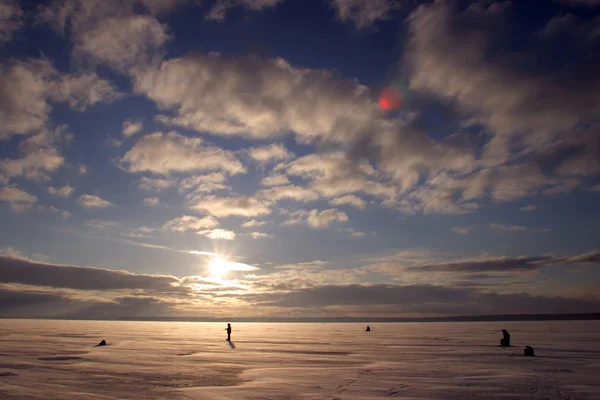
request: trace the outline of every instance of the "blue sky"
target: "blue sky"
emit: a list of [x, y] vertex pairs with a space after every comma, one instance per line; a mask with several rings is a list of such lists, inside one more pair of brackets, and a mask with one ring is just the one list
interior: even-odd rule
[[[0, 295], [8, 306], [1, 315], [78, 317], [155, 316], [411, 316], [535, 312], [590, 312], [599, 310], [600, 154], [598, 79], [600, 6], [596, 0], [515, 1], [291, 0], [108, 0], [0, 1], [0, 58]], [[386, 88], [400, 91], [401, 101], [391, 109], [382, 109], [380, 100]], [[73, 282], [97, 278], [97, 287]]]

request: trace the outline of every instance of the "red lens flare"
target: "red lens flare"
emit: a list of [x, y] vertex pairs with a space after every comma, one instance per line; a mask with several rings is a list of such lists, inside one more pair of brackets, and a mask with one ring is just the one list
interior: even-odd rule
[[399, 108], [402, 104], [402, 94], [400, 90], [390, 87], [386, 87], [388, 88], [383, 89], [380, 95], [379, 100], [379, 105], [381, 109], [386, 110], [393, 110]]

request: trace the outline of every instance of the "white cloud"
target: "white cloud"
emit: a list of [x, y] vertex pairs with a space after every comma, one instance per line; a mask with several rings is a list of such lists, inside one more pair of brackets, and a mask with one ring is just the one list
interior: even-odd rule
[[234, 240], [236, 235], [233, 231], [222, 229], [216, 228], [218, 229], [205, 230], [196, 232], [197, 234], [205, 236], [213, 240]]
[[276, 175], [272, 175], [264, 178], [260, 181], [260, 185], [263, 186], [273, 186], [286, 185], [290, 183], [289, 179], [284, 175], [278, 174]]
[[143, 126], [142, 122], [140, 121], [131, 120], [127, 120], [123, 122], [123, 124], [122, 135], [126, 137], [130, 137], [138, 133], [142, 130]]
[[349, 205], [363, 210], [366, 206], [366, 202], [358, 196], [354, 195], [347, 195], [342, 197], [336, 198], [329, 201], [329, 204], [333, 206]]
[[319, 229], [328, 227], [331, 224], [335, 222], [346, 222], [349, 220], [347, 214], [336, 209], [321, 210], [313, 209], [309, 211], [305, 210], [300, 210], [289, 213], [287, 220], [282, 225], [306, 224], [313, 228]]
[[478, 228], [474, 225], [471, 226], [456, 226], [452, 228], [452, 230], [455, 234], [456, 233], [463, 235], [466, 235], [470, 233], [472, 231]]
[[537, 206], [533, 205], [529, 205], [527, 206], [521, 207], [520, 210], [521, 212], [525, 212], [534, 211], [537, 209]]
[[268, 203], [252, 197], [247, 196], [233, 197], [226, 197], [206, 196], [189, 207], [195, 210], [204, 211], [212, 215], [219, 217], [232, 216], [253, 217], [265, 215], [269, 214], [271, 211]]
[[334, 222], [345, 222], [349, 220], [346, 214], [335, 209], [330, 209], [319, 211], [314, 209], [310, 211], [310, 212], [307, 218], [308, 225], [314, 228], [324, 228], [328, 226]]
[[117, 222], [116, 221], [112, 221], [99, 219], [92, 219], [87, 221], [86, 221], [85, 225], [91, 227], [100, 229], [113, 228], [117, 226]]
[[[513, 151], [519, 150], [521, 154], [533, 153], [555, 147], [567, 146], [582, 140], [577, 135], [577, 129], [584, 121], [592, 122], [600, 112], [597, 96], [600, 87], [593, 71], [594, 57], [585, 58], [567, 68], [556, 68], [556, 72], [548, 74], [531, 74], [521, 65], [528, 60], [518, 54], [493, 47], [500, 32], [508, 25], [506, 9], [511, 6], [510, 2], [492, 3], [477, 2], [460, 11], [450, 2], [438, 1], [420, 6], [408, 17], [410, 38], [405, 57], [406, 65], [412, 72], [409, 84], [413, 90], [424, 91], [455, 102], [459, 110], [470, 116], [472, 123], [483, 125], [492, 136], [483, 153], [482, 164], [490, 166], [503, 164], [511, 158]], [[525, 50], [520, 54], [531, 54]]]
[[160, 199], [157, 197], [153, 197], [149, 198], [145, 198], [143, 201], [144, 205], [151, 207], [154, 207], [159, 205], [160, 203]]
[[250, 234], [253, 239], [274, 238], [273, 237], [275, 236], [266, 233], [260, 232], [251, 232]]
[[75, 189], [68, 184], [66, 184], [66, 185], [60, 188], [50, 187], [48, 189], [49, 193], [56, 196], [63, 197], [68, 197], [73, 193]]
[[524, 226], [516, 225], [507, 225], [495, 223], [489, 225], [490, 229], [498, 233], [513, 232], [520, 232], [525, 231], [528, 229]]
[[198, 218], [190, 215], [185, 215], [180, 217], [173, 219], [164, 224], [164, 228], [172, 231], [181, 232], [195, 231], [214, 228], [218, 225], [218, 221], [212, 216], [207, 216], [202, 218]]
[[158, 132], [140, 138], [130, 150], [121, 158], [121, 163], [131, 172], [139, 172], [148, 171], [158, 174], [167, 175], [172, 172], [189, 172], [213, 170], [220, 170], [231, 174], [244, 173], [246, 170], [232, 152], [204, 143], [202, 139], [183, 136], [174, 132], [166, 134]]
[[83, 111], [89, 106], [102, 102], [106, 103], [111, 102], [117, 99], [121, 96], [114, 85], [98, 76], [94, 73], [81, 73], [77, 74], [66, 74], [53, 81], [48, 83], [48, 89], [50, 98], [57, 101], [67, 102], [71, 108], [79, 111]]
[[254, 138], [276, 137], [293, 130], [301, 140], [309, 141], [326, 136], [341, 143], [348, 142], [370, 124], [373, 117], [379, 115], [376, 103], [372, 99], [366, 87], [358, 85], [352, 81], [337, 80], [327, 71], [294, 68], [283, 59], [266, 60], [255, 57], [231, 57], [213, 53], [207, 54], [195, 53], [186, 56], [165, 61], [159, 67], [136, 72], [134, 81], [135, 91], [146, 95], [165, 109], [173, 109], [178, 113], [170, 122], [196, 131], [225, 135], [242, 135]]
[[31, 133], [42, 129], [46, 123], [51, 107], [46, 101], [46, 81], [56, 72], [48, 60], [30, 60], [28, 61], [14, 61], [0, 64], [0, 97], [2, 101], [2, 107], [0, 107], [0, 139], [7, 139], [14, 135]]
[[[101, 63], [119, 70], [125, 70], [132, 67], [139, 67], [151, 62], [163, 45], [169, 38], [165, 26], [159, 23], [153, 14], [168, 11], [184, 1], [130, 0], [117, 1], [95, 0], [56, 0], [38, 8], [37, 22], [47, 23], [62, 34], [70, 33], [72, 37], [74, 59], [83, 62]], [[140, 4], [145, 5], [150, 13], [141, 12]]]
[[250, 148], [248, 152], [250, 157], [256, 161], [261, 164], [265, 164], [276, 161], [285, 160], [289, 159], [294, 157], [294, 154], [288, 151], [283, 144], [279, 143], [275, 143], [270, 145]]
[[19, 0], [0, 0], [0, 45], [10, 42], [15, 32], [21, 28], [23, 23], [22, 20], [23, 13], [20, 7]]
[[88, 173], [88, 166], [84, 165], [80, 165], [79, 170], [80, 175], [84, 175]]
[[140, 189], [147, 190], [153, 190], [160, 191], [176, 186], [177, 181], [173, 180], [159, 179], [155, 179], [146, 177], [142, 177], [140, 181], [140, 186], [139, 184]]
[[216, 172], [205, 175], [198, 175], [183, 179], [180, 182], [179, 190], [184, 191], [193, 190], [193, 194], [205, 193], [209, 193], [220, 190], [227, 190], [231, 188], [227, 185], [226, 186], [227, 176], [222, 172]]
[[57, 149], [52, 148], [38, 149], [29, 153], [22, 158], [16, 159], [0, 159], [0, 171], [8, 177], [17, 177], [21, 176], [28, 179], [37, 180], [47, 179], [47, 172], [51, 173], [57, 170], [64, 162], [64, 157], [58, 153]]
[[37, 202], [37, 197], [30, 194], [16, 187], [2, 187], [0, 190], [0, 201], [8, 202], [12, 204], [32, 204]]
[[388, 19], [392, 11], [400, 5], [400, 0], [328, 0], [336, 10], [337, 18], [343, 21], [349, 21], [355, 24], [358, 30], [372, 25], [379, 20]]
[[256, 11], [274, 7], [284, 0], [217, 0], [205, 18], [211, 20], [223, 21], [228, 11], [232, 8], [239, 7], [243, 7], [249, 10]]
[[276, 202], [285, 199], [290, 199], [302, 202], [308, 202], [318, 200], [319, 195], [316, 191], [301, 186], [289, 185], [287, 186], [278, 186], [267, 189], [261, 190], [256, 193], [256, 197], [271, 202]]
[[111, 66], [119, 70], [126, 70], [135, 66], [148, 64], [162, 45], [166, 43], [169, 38], [165, 26], [160, 24], [155, 18], [147, 15], [128, 15], [103, 19], [102, 23], [78, 35], [74, 48], [75, 57]]
[[246, 228], [256, 227], [260, 227], [265, 225], [269, 222], [265, 221], [258, 221], [253, 219], [242, 224], [241, 227]]
[[93, 195], [83, 194], [85, 195], [80, 196], [78, 200], [80, 205], [86, 208], [106, 208], [114, 205], [112, 203], [97, 196]]

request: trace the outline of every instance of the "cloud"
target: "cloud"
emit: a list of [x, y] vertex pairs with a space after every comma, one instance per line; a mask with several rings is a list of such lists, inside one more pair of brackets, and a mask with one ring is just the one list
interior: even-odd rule
[[46, 60], [31, 60], [27, 61], [14, 61], [0, 64], [0, 99], [2, 107], [0, 107], [0, 139], [7, 139], [14, 135], [28, 134], [42, 129], [46, 123], [51, 107], [46, 101], [46, 82], [55, 72], [50, 62]]
[[472, 230], [476, 229], [478, 227], [473, 225], [474, 226], [467, 226], [459, 227], [461, 226], [456, 226], [452, 228], [452, 232], [460, 234], [465, 235], [469, 234]]
[[256, 227], [260, 227], [265, 225], [269, 222], [265, 221], [250, 220], [242, 224], [241, 227], [246, 228]]
[[173, 219], [165, 223], [164, 228], [173, 231], [180, 232], [195, 231], [213, 228], [217, 226], [218, 222], [215, 218], [211, 216], [207, 216], [202, 218], [198, 218], [190, 215], [186, 215]]
[[261, 239], [268, 238], [272, 238], [275, 236], [266, 233], [260, 232], [251, 232], [250, 234], [253, 239]]
[[152, 197], [150, 198], [145, 198], [143, 201], [144, 205], [152, 207], [154, 207], [160, 204], [160, 199], [157, 197]]
[[78, 200], [81, 206], [88, 208], [106, 208], [114, 205], [112, 203], [97, 196], [93, 195], [83, 194], [85, 195], [80, 196]]
[[321, 269], [325, 266], [330, 264], [330, 262], [321, 260], [315, 260], [313, 261], [305, 262], [301, 262], [293, 264], [288, 264], [280, 265], [276, 266], [276, 269], [291, 270], [308, 270]]
[[520, 232], [528, 230], [527, 227], [518, 225], [506, 225], [495, 223], [493, 223], [489, 225], [490, 229], [498, 233], [513, 232]]
[[307, 187], [326, 197], [334, 197], [359, 192], [382, 198], [395, 198], [399, 189], [395, 184], [387, 182], [379, 182], [379, 174], [366, 160], [357, 161], [350, 158], [342, 151], [324, 153], [315, 153], [297, 159], [279, 168], [285, 170], [288, 175], [300, 177], [308, 181]]
[[279, 175], [274, 175], [268, 176], [264, 178], [260, 181], [260, 185], [263, 186], [275, 186], [286, 185], [290, 183], [289, 179], [284, 175], [278, 174]]
[[285, 160], [289, 159], [294, 157], [294, 154], [288, 151], [283, 144], [275, 143], [267, 146], [254, 147], [249, 149], [248, 153], [250, 157], [256, 161], [261, 164], [265, 164], [276, 161]]
[[370, 125], [374, 115], [378, 115], [377, 105], [372, 99], [366, 87], [358, 85], [354, 82], [336, 79], [330, 72], [295, 68], [283, 59], [263, 59], [255, 57], [232, 57], [214, 53], [206, 54], [195, 52], [180, 58], [175, 58], [165, 61], [158, 67], [136, 72], [134, 78], [134, 88], [137, 93], [144, 94], [164, 108], [173, 110], [177, 113], [168, 122], [201, 132], [224, 135], [237, 135], [260, 139], [280, 136], [291, 131], [296, 133], [299, 140], [311, 141], [325, 136], [343, 144], [357, 135], [365, 125]]
[[[358, 315], [364, 315], [364, 310], [368, 308], [374, 310], [368, 314], [374, 316], [400, 316], [409, 313], [415, 315], [473, 315], [496, 314], [513, 314], [515, 310], [527, 314], [564, 313], [576, 313], [595, 312], [600, 305], [597, 299], [533, 296], [523, 293], [501, 294], [470, 288], [447, 287], [432, 285], [391, 285], [387, 284], [367, 285], [354, 284], [352, 285], [325, 285], [293, 290], [287, 292], [247, 295], [248, 299], [259, 305], [292, 309], [302, 308], [307, 309], [314, 309], [322, 307], [337, 307], [337, 309], [353, 309], [345, 306], [354, 306], [360, 308], [363, 312], [358, 311]], [[394, 306], [393, 311], [384, 306]]]
[[392, 11], [400, 6], [400, 1], [396, 0], [371, 0], [367, 1], [361, 0], [328, 0], [332, 7], [336, 8], [336, 15], [339, 20], [346, 22], [351, 22], [355, 25], [357, 29], [362, 29], [373, 25], [376, 21], [381, 20], [389, 19]]
[[185, 0], [168, 1], [146, 0], [127, 0], [119, 1], [93, 0], [55, 0], [46, 5], [38, 7], [37, 19], [38, 23], [47, 23], [58, 32], [62, 34], [70, 34], [74, 44], [73, 53], [75, 60], [85, 63], [101, 63], [120, 71], [127, 70], [134, 67], [141, 67], [153, 61], [162, 47], [169, 39], [165, 26], [159, 23], [155, 18], [155, 14], [163, 14], [189, 1]]
[[600, 0], [554, 0], [562, 4], [574, 6], [579, 6], [577, 5], [592, 7], [600, 5]]
[[109, 103], [121, 97], [114, 85], [98, 76], [94, 73], [79, 73], [77, 74], [66, 74], [59, 77], [58, 79], [48, 83], [48, 89], [50, 98], [56, 101], [67, 102], [70, 107], [78, 111], [83, 111], [90, 106], [99, 103]]
[[10, 42], [15, 32], [21, 28], [23, 24], [22, 18], [23, 14], [18, 0], [0, 0], [0, 21], [3, 21], [0, 25], [0, 45]]
[[336, 209], [329, 209], [320, 211], [315, 209], [309, 211], [303, 210], [292, 212], [284, 223], [284, 225], [299, 224], [306, 224], [313, 228], [319, 229], [328, 227], [331, 224], [335, 222], [348, 222], [348, 216], [343, 212], [339, 211]]
[[142, 122], [129, 119], [130, 120], [125, 120], [123, 123], [122, 135], [126, 137], [130, 137], [138, 133], [142, 130], [143, 126]]
[[527, 206], [521, 207], [520, 210], [522, 212], [526, 212], [535, 211], [537, 208], [537, 206], [533, 205], [529, 205]]
[[165, 134], [158, 132], [140, 138], [135, 144], [122, 158], [121, 162], [129, 172], [138, 172], [149, 171], [156, 174], [167, 175], [173, 172], [189, 172], [218, 170], [233, 174], [244, 173], [246, 170], [232, 152], [207, 144], [200, 138], [191, 138], [172, 132]]
[[474, 3], [462, 11], [457, 11], [450, 2], [438, 1], [432, 4], [421, 5], [408, 17], [410, 38], [404, 59], [407, 67], [411, 70], [410, 85], [412, 89], [426, 92], [456, 102], [459, 109], [469, 116], [472, 123], [483, 125], [492, 136], [483, 152], [482, 163], [487, 166], [500, 165], [510, 159], [513, 151], [519, 149], [522, 155], [552, 148], [556, 151], [562, 147], [584, 140], [575, 128], [585, 121], [592, 122], [598, 114], [600, 106], [595, 99], [599, 84], [594, 77], [592, 65], [598, 63], [593, 53], [567, 68], [548, 74], [527, 73], [531, 69], [522, 67], [529, 61], [496, 45], [501, 42], [497, 35], [505, 30], [509, 23], [506, 18], [510, 2], [494, 3]]
[[592, 186], [591, 191], [596, 192], [600, 192], [600, 184], [595, 184], [597, 185]]
[[[185, 191], [192, 190], [194, 195], [204, 193], [209, 193], [220, 190], [228, 190], [231, 188], [226, 184], [227, 180], [227, 176], [222, 172], [216, 172], [205, 175], [198, 175], [183, 179], [180, 182], [179, 191]], [[189, 198], [193, 199], [193, 196]]]
[[30, 194], [22, 190], [15, 187], [0, 187], [0, 201], [9, 203], [11, 208], [13, 212], [20, 213], [25, 211], [31, 208], [33, 204], [37, 202], [37, 197]]
[[190, 205], [190, 209], [206, 212], [217, 217], [235, 216], [250, 217], [255, 217], [270, 214], [271, 211], [268, 204], [265, 202], [255, 198], [247, 196], [233, 197], [218, 197], [210, 195], [205, 197], [194, 204]]
[[216, 0], [216, 1], [208, 13], [205, 18], [211, 20], [223, 21], [229, 10], [236, 7], [243, 7], [252, 11], [260, 11], [267, 8], [272, 8], [284, 0]]
[[319, 199], [319, 194], [311, 189], [300, 186], [290, 185], [286, 186], [276, 186], [269, 189], [264, 189], [257, 192], [255, 197], [272, 202], [276, 202], [285, 199], [289, 199], [301, 202], [310, 202]]
[[216, 228], [218, 229], [212, 229], [200, 231], [196, 232], [197, 234], [205, 236], [213, 240], [234, 240], [236, 235], [234, 231], [223, 229]]
[[170, 276], [134, 274], [129, 272], [87, 267], [39, 263], [27, 260], [1, 256], [0, 261], [0, 282], [7, 283], [84, 290], [105, 290], [142, 289], [152, 291], [177, 291], [178, 278]]
[[75, 189], [68, 184], [66, 184], [66, 185], [60, 188], [50, 187], [48, 189], [49, 193], [53, 195], [66, 198], [70, 196], [74, 191]]
[[175, 186], [178, 181], [172, 180], [160, 179], [156, 179], [145, 177], [140, 178], [140, 186], [139, 184], [140, 189], [147, 190], [152, 190], [161, 191]]
[[117, 226], [117, 222], [115, 221], [110, 221], [98, 219], [94, 219], [86, 221], [85, 225], [91, 227], [100, 229], [113, 228]]
[[165, 26], [160, 24], [155, 18], [147, 15], [127, 15], [107, 18], [96, 26], [79, 34], [73, 50], [75, 57], [111, 66], [118, 70], [126, 70], [138, 65], [144, 65], [150, 63], [154, 55], [169, 38]]
[[329, 204], [333, 206], [349, 205], [363, 210], [366, 206], [366, 202], [358, 196], [354, 195], [347, 195], [342, 197], [336, 198], [329, 201]]
[[9, 177], [23, 177], [32, 180], [48, 180], [47, 173], [55, 172], [64, 162], [64, 157], [58, 153], [57, 149], [49, 147], [47, 148], [41, 148], [30, 151], [24, 157], [16, 159], [0, 159], [0, 171]]

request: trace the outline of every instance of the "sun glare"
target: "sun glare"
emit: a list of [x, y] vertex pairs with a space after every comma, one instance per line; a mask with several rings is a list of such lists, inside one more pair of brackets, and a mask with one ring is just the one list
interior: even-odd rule
[[224, 259], [220, 257], [214, 257], [210, 263], [209, 266], [210, 271], [214, 276], [218, 278], [222, 278], [228, 271], [229, 270], [228, 266], [228, 262]]

